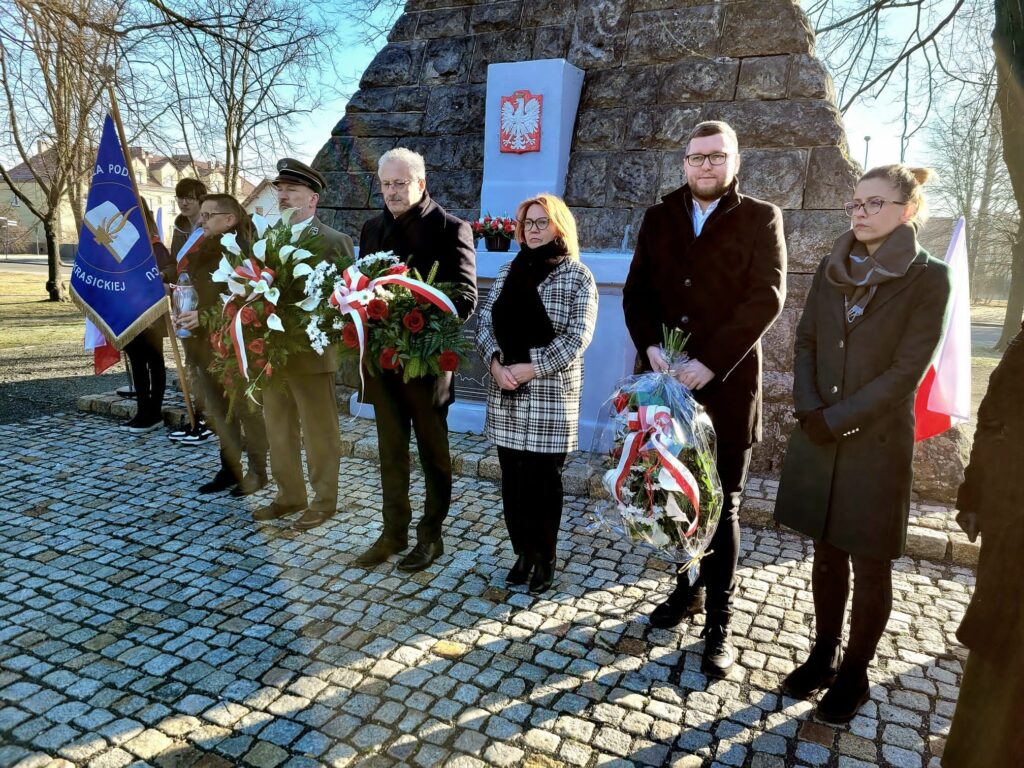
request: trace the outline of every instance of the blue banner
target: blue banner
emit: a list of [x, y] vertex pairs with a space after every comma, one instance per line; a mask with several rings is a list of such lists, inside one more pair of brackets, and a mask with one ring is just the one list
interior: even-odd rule
[[167, 310], [165, 293], [140, 204], [131, 180], [132, 166], [127, 162], [112, 119], [108, 114], [104, 124], [70, 283], [73, 300], [119, 350]]

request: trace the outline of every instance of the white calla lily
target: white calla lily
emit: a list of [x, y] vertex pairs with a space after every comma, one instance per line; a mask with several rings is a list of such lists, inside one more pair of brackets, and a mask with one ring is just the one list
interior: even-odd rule
[[290, 226], [291, 219], [298, 209], [294, 208], [285, 208], [281, 213], [281, 221], [285, 224]]
[[228, 286], [230, 290], [233, 294], [245, 296], [247, 292], [247, 287], [244, 283], [240, 283], [233, 280], [228, 280]]
[[314, 296], [315, 297], [309, 297], [300, 302], [296, 303], [298, 307], [307, 312], [311, 312], [319, 305], [320, 299]]
[[313, 254], [309, 251], [305, 249], [296, 249], [291, 256], [292, 260], [301, 261], [310, 258]]
[[284, 327], [279, 316], [275, 314], [271, 314], [266, 319], [267, 326], [272, 330], [280, 332], [284, 332]]
[[295, 246], [289, 245], [283, 245], [279, 250], [279, 256], [282, 262], [288, 261], [291, 256], [292, 252], [296, 250]]
[[266, 291], [265, 294], [267, 301], [275, 305], [276, 306], [280, 298], [280, 291], [277, 287], [273, 287]]
[[299, 263], [293, 270], [293, 277], [298, 278], [312, 274], [314, 270], [308, 263]]
[[237, 237], [236, 233], [230, 232], [222, 235], [220, 241], [221, 245], [232, 254], [237, 255], [241, 255], [241, 249], [237, 242]]
[[265, 258], [267, 243], [266, 239], [260, 239], [253, 244], [252, 249], [253, 256], [263, 262]]
[[257, 237], [262, 238], [269, 225], [268, 220], [263, 216], [259, 214], [252, 215], [252, 222], [257, 233]]
[[234, 273], [234, 269], [225, 257], [222, 257], [217, 269], [212, 274], [212, 280], [215, 282], [228, 282]]

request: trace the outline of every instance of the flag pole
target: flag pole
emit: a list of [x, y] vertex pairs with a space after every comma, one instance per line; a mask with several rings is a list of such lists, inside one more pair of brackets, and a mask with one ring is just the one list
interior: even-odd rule
[[[171, 304], [169, 296], [165, 296], [167, 311], [164, 315], [179, 380], [179, 385], [183, 395], [191, 429], [196, 429], [197, 424], [186, 377], [177, 340], [177, 336], [171, 318]], [[130, 151], [119, 112], [114, 88], [112, 82], [107, 84], [111, 107], [111, 116], [117, 131], [124, 155], [129, 167], [129, 177], [137, 200], [141, 210], [143, 203], [133, 169]], [[152, 249], [153, 234], [150, 228], [149, 216], [143, 211], [143, 219], [146, 230], [147, 239]]]

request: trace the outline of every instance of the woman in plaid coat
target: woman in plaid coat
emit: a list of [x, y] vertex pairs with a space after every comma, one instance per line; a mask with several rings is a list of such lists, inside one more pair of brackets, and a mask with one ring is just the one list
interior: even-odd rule
[[522, 248], [512, 261], [503, 266], [480, 312], [476, 346], [491, 370], [487, 398], [486, 434], [497, 446], [501, 469], [504, 517], [517, 559], [506, 580], [513, 585], [527, 583], [532, 593], [544, 592], [553, 584], [557, 538], [562, 512], [562, 471], [567, 452], [576, 449], [583, 373], [583, 355], [592, 338], [596, 322], [598, 297], [595, 282], [588, 268], [580, 263], [576, 223], [562, 199], [543, 193], [518, 205], [515, 237]]

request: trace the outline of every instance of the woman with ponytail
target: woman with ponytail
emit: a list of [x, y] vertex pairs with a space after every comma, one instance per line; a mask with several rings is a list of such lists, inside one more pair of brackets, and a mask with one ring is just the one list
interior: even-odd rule
[[[777, 521], [814, 539], [812, 586], [815, 614], [815, 640], [808, 659], [785, 679], [782, 691], [795, 698], [808, 698], [815, 690], [828, 688], [817, 707], [817, 718], [832, 723], [849, 722], [869, 696], [867, 672], [885, 628], [892, 606], [892, 561], [904, 553], [911, 494], [915, 395], [941, 341], [951, 293], [951, 270], [918, 245], [916, 234], [926, 215], [922, 187], [930, 176], [929, 170], [891, 165], [874, 168], [862, 176], [846, 209], [853, 227], [838, 238], [816, 271], [797, 330], [794, 367], [795, 416], [800, 425], [791, 436], [782, 471], [775, 510]], [[851, 566], [854, 576], [849, 639], [844, 655], [841, 643]]]
[[592, 338], [596, 322], [598, 301], [595, 281], [589, 269], [580, 263], [576, 222], [563, 201], [553, 195], [541, 194], [518, 205], [515, 236], [521, 247], [513, 260], [502, 267], [478, 317], [477, 347], [490, 372], [487, 397], [486, 434], [496, 445], [501, 469], [504, 518], [517, 559], [506, 580], [511, 584], [528, 584], [532, 593], [545, 592], [553, 585], [557, 539], [563, 506], [562, 471], [567, 452], [577, 448], [580, 401], [583, 378], [583, 355]]

